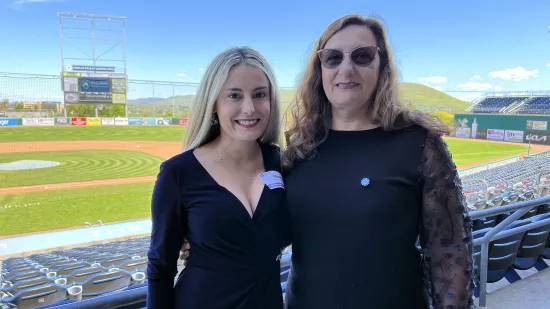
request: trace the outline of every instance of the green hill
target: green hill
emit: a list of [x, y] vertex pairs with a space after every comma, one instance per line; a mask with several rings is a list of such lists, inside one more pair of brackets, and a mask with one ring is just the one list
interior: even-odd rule
[[[435, 89], [421, 84], [411, 83], [402, 83], [399, 85], [403, 101], [408, 103], [412, 103], [416, 108], [427, 111], [447, 111], [451, 113], [464, 112], [470, 103], [460, 100]], [[176, 106], [191, 106], [194, 95], [179, 96], [164, 98], [143, 98], [135, 100], [129, 100], [129, 104], [162, 105], [172, 106], [173, 101]], [[280, 89], [280, 95], [282, 104], [290, 104], [294, 98], [295, 90], [291, 89]]]
[[426, 111], [446, 111], [453, 113], [464, 112], [466, 108], [472, 104], [458, 99], [438, 90], [425, 85], [413, 83], [400, 83], [400, 89], [402, 98], [405, 102], [413, 104], [418, 109]]

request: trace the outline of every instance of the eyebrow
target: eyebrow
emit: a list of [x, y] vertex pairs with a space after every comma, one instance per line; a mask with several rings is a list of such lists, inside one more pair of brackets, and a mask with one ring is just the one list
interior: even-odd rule
[[[254, 91], [261, 90], [269, 88], [266, 86], [259, 86], [261, 87], [257, 87], [252, 90]], [[229, 88], [225, 90], [228, 91], [240, 91], [242, 92], [243, 90], [239, 88]]]

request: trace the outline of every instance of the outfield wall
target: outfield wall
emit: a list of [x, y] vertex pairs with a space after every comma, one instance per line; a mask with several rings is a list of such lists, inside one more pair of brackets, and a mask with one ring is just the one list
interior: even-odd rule
[[456, 125], [453, 135], [457, 137], [487, 140], [523, 143], [528, 143], [550, 145], [550, 128], [548, 124], [550, 121], [550, 116], [507, 115], [493, 114], [455, 114], [454, 118]]
[[111, 126], [144, 125], [175, 125], [186, 126], [188, 119], [186, 118], [139, 118], [133, 117], [129, 118], [121, 117], [106, 117], [102, 118], [92, 117], [73, 117], [71, 118], [59, 117], [57, 118], [0, 118], [0, 127], [32, 126]]

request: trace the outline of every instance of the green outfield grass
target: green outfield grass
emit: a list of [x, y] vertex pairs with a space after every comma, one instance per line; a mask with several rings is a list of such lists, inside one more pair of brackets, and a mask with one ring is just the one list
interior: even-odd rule
[[484, 142], [455, 139], [446, 139], [450, 151], [453, 157], [455, 164], [459, 167], [462, 165], [483, 161], [500, 159], [504, 157], [514, 156], [527, 151], [528, 146], [524, 144], [506, 144], [490, 142], [491, 141]]
[[57, 166], [37, 169], [0, 171], [0, 178], [6, 183], [0, 183], [0, 187], [11, 187], [83, 181], [145, 176], [153, 176], [157, 174], [159, 166], [163, 159], [150, 154], [138, 151], [114, 150], [74, 150], [69, 151], [30, 152], [6, 153], [0, 154], [0, 163], [7, 163], [20, 160], [40, 160], [55, 161], [61, 163]]
[[82, 188], [0, 195], [0, 236], [43, 231], [80, 226], [84, 226], [84, 222], [96, 224], [99, 219], [104, 223], [108, 223], [126, 220], [150, 217], [150, 205], [153, 182], [149, 183], [141, 183]]
[[62, 126], [44, 126], [42, 127], [28, 127], [0, 128], [0, 142], [22, 142], [45, 141], [70, 141], [87, 140], [110, 141], [150, 141], [173, 142], [181, 142], [185, 128], [184, 126], [101, 126], [94, 127]]

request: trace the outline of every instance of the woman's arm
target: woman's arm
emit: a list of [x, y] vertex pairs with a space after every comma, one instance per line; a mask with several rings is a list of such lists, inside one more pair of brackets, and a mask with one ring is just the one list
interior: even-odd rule
[[173, 304], [174, 292], [173, 293], [174, 280], [177, 273], [177, 261], [179, 252], [184, 236], [182, 224], [183, 217], [186, 213], [182, 209], [183, 206], [180, 195], [180, 189], [175, 167], [170, 165], [165, 162], [161, 166], [153, 191], [151, 208], [152, 212], [152, 229], [150, 245], [148, 253], [148, 265], [147, 270], [148, 284], [147, 309], [164, 309], [173, 308]]
[[423, 173], [423, 196], [421, 238], [424, 259], [426, 286], [429, 296], [429, 308], [442, 309], [465, 309], [476, 308], [473, 303], [474, 273], [471, 223], [463, 197], [460, 180], [454, 163], [442, 137], [428, 133], [424, 148]]

